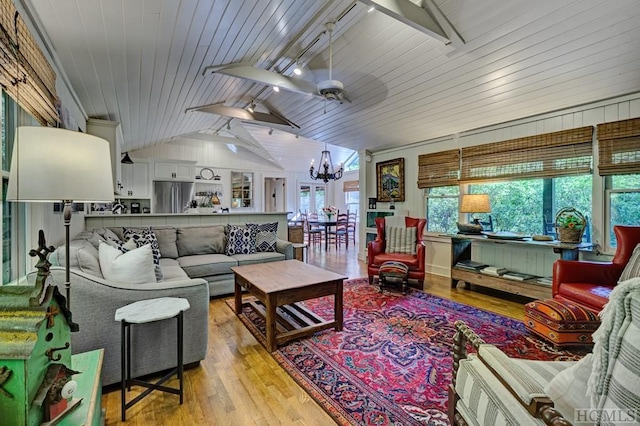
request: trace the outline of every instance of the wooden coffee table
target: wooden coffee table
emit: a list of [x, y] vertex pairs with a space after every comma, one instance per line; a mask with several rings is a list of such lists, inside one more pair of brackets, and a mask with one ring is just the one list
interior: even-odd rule
[[[242, 287], [256, 298], [247, 302], [258, 314], [264, 317], [266, 325], [266, 349], [272, 352], [276, 350], [277, 346], [291, 340], [333, 327], [337, 331], [341, 331], [343, 326], [343, 282], [347, 277], [295, 260], [288, 260], [240, 266], [231, 268], [235, 276], [235, 312], [239, 315], [242, 311], [243, 302]], [[297, 302], [334, 294], [334, 320], [328, 322]]]

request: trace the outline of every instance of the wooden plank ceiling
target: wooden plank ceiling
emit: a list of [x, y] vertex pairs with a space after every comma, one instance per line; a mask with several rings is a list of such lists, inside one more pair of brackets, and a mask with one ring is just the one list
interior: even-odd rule
[[[445, 135], [637, 91], [640, 86], [640, 5], [637, 0], [439, 0], [431, 1], [465, 41], [446, 44], [361, 3], [348, 0], [132, 0], [24, 0], [46, 34], [69, 81], [89, 117], [105, 118], [123, 123], [124, 150], [133, 150], [173, 140], [178, 135], [224, 129], [229, 118], [200, 112], [184, 112], [189, 108], [221, 102], [228, 106], [244, 108], [253, 100], [266, 113], [265, 105], [298, 125], [300, 129], [279, 126], [269, 135], [270, 126], [247, 126], [249, 133], [288, 169], [302, 156], [317, 156], [318, 143], [310, 144], [308, 154], [300, 143], [292, 156], [291, 137], [277, 137], [283, 131], [320, 142], [355, 150], [368, 149], [372, 151], [405, 145]], [[341, 103], [284, 91], [276, 93], [268, 86], [237, 78], [202, 72], [208, 66], [245, 61], [257, 67], [292, 75], [292, 60], [308, 47], [301, 60], [306, 69], [302, 77], [315, 82], [328, 78], [328, 37], [323, 24], [340, 18], [333, 36], [333, 78], [342, 81], [352, 103]], [[334, 160], [343, 162], [349, 153], [345, 148]]]

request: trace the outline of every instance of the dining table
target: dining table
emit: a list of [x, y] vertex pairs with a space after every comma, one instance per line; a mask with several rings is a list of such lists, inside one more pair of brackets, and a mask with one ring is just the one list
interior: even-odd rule
[[337, 220], [319, 219], [316, 219], [312, 220], [308, 220], [308, 225], [313, 225], [322, 226], [324, 230], [325, 238], [325, 251], [329, 250], [328, 249], [328, 231], [329, 231], [331, 227], [333, 227], [337, 226], [338, 221]]

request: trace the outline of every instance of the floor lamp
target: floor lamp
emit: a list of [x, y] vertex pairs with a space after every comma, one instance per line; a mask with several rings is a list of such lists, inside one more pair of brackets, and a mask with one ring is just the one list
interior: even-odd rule
[[65, 231], [65, 285], [67, 305], [70, 309], [70, 253], [69, 246], [70, 236], [71, 206], [73, 202], [102, 202], [113, 201], [114, 194], [109, 143], [105, 140], [88, 134], [50, 127], [26, 127], [16, 128], [6, 200], [20, 202], [64, 202], [63, 212]]

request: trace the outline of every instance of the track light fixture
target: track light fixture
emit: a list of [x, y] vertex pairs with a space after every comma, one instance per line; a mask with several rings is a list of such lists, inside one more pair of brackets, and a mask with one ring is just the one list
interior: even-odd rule
[[130, 157], [128, 153], [129, 152], [125, 152], [123, 158], [121, 159], [121, 163], [124, 164], [134, 164], [134, 163]]
[[279, 87], [277, 86], [273, 86], [273, 91], [277, 93], [280, 91]]
[[231, 130], [230, 121], [231, 120], [228, 120], [226, 126], [227, 130]]
[[273, 129], [271, 128], [268, 133], [270, 135], [274, 134], [273, 133]]
[[300, 61], [296, 61], [295, 67], [293, 71], [295, 75], [300, 76], [302, 74], [302, 70], [300, 65], [299, 62]]

